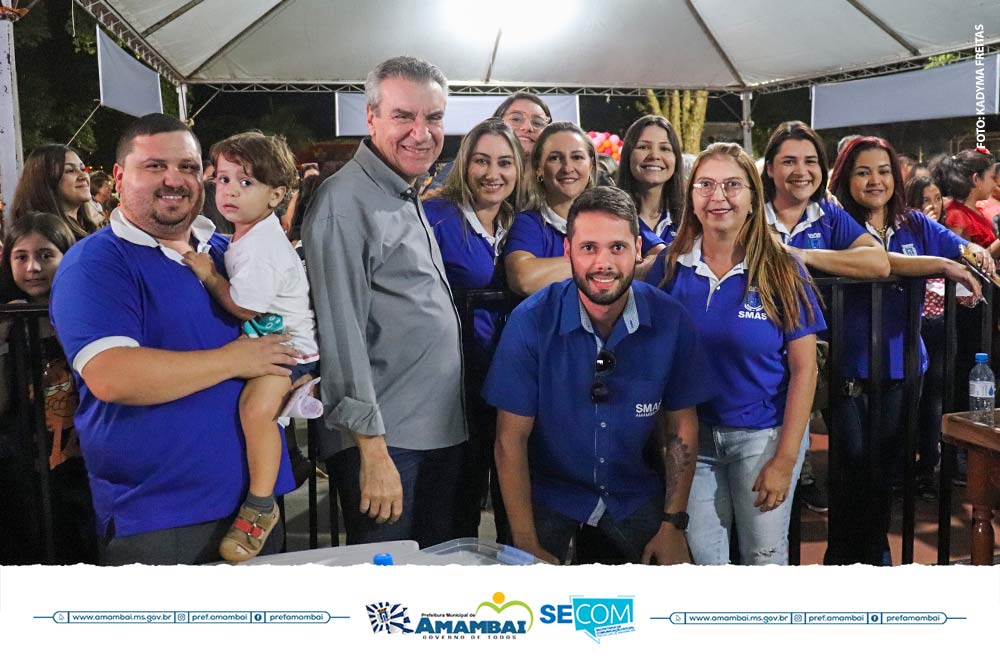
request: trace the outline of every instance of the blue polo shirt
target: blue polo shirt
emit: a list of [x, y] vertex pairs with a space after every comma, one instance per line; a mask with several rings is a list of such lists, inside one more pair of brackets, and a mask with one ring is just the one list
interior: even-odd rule
[[[783, 421], [789, 377], [786, 345], [792, 340], [824, 330], [826, 325], [814, 293], [808, 292], [814, 319], [810, 323], [805, 304], [800, 304], [800, 323], [794, 330], [787, 332], [767, 317], [756, 289], [747, 290], [747, 267], [742, 262], [718, 279], [701, 259], [701, 239], [697, 238], [691, 251], [679, 257], [674, 277], [663, 289], [682, 303], [692, 318], [705, 347], [710, 353], [713, 372], [721, 391], [715, 398], [699, 406], [699, 419], [709, 424], [736, 428], [761, 429], [779, 426]], [[660, 253], [647, 279], [650, 284], [657, 285], [665, 275], [665, 253]]]
[[779, 233], [783, 242], [787, 245], [802, 249], [846, 250], [860, 237], [865, 233], [865, 229], [844, 210], [838, 206], [823, 200], [819, 202], [810, 202], [797, 224], [789, 231], [778, 218], [770, 201], [765, 206], [766, 221]]
[[[457, 204], [444, 198], [437, 198], [422, 203], [429, 224], [440, 248], [448, 281], [453, 290], [499, 288], [504, 286], [503, 273], [494, 244], [501, 245], [504, 240], [503, 230], [497, 229], [497, 236], [491, 238], [476, 220], [476, 229]], [[474, 309], [474, 337], [479, 346], [485, 350], [494, 348], [501, 315], [486, 309]]]
[[643, 449], [653, 432], [658, 410], [672, 411], [696, 405], [714, 394], [707, 360], [689, 317], [675, 300], [646, 284], [632, 283], [634, 310], [620, 317], [603, 347], [615, 354], [615, 368], [603, 378], [611, 391], [608, 402], [595, 404], [590, 400], [599, 341], [584, 323], [578, 291], [572, 279], [547, 286], [520, 304], [508, 319], [483, 390], [484, 400], [502, 410], [535, 419], [528, 450], [533, 501], [581, 522], [590, 522], [597, 508], [605, 508], [616, 521], [627, 517], [652, 498], [663, 495], [663, 480], [643, 460]]
[[[664, 210], [660, 218], [655, 227], [646, 223], [644, 219], [639, 217], [640, 228], [644, 246], [647, 249], [661, 243], [668, 245], [672, 242], [676, 235], [676, 226], [673, 222], [669, 210]], [[646, 246], [648, 242], [653, 242], [653, 245]], [[660, 229], [658, 233], [654, 230]]]
[[[96, 353], [114, 347], [145, 347], [176, 351], [211, 350], [236, 340], [240, 323], [215, 302], [177, 253], [159, 246], [152, 237], [126, 222], [118, 209], [109, 226], [73, 245], [57, 270], [51, 294], [50, 311], [58, 336], [74, 369], [80, 400], [75, 420], [89, 474], [99, 533], [103, 535], [113, 518], [117, 537], [222, 519], [237, 512], [249, 484], [237, 402], [245, 382], [231, 379], [177, 400], [153, 406], [133, 406], [104, 402], [95, 397], [78, 372]], [[208, 219], [199, 218], [193, 231], [220, 271], [225, 276], [223, 255], [229, 241], [217, 234]], [[284, 447], [275, 493], [279, 495], [295, 488]]]
[[[564, 255], [564, 247], [565, 229], [559, 229], [545, 221], [541, 213], [537, 211], [523, 211], [516, 216], [503, 248], [504, 257], [517, 250], [526, 251], [537, 258], [560, 257]], [[640, 236], [642, 240], [643, 253], [649, 249], [665, 242], [645, 225], [640, 222]]]
[[[917, 211], [909, 211], [903, 224], [888, 231], [886, 247], [887, 251], [913, 256], [927, 255], [955, 259], [967, 242], [936, 222]], [[871, 303], [869, 286], [847, 286], [844, 316], [845, 321], [844, 352], [839, 355], [843, 378], [869, 378], [869, 338]], [[895, 381], [904, 377], [904, 334], [907, 324], [907, 296], [900, 286], [888, 285], [883, 292], [883, 335], [888, 344], [885, 377]], [[919, 374], [923, 374], [927, 368], [927, 356], [925, 346], [921, 338], [919, 345]], [[876, 230], [866, 224], [869, 233], [881, 242]], [[918, 311], [923, 307], [923, 288]]]

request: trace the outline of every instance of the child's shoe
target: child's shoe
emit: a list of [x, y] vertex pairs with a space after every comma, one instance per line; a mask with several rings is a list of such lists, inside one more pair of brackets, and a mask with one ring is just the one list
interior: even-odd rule
[[244, 562], [256, 556], [260, 551], [270, 533], [280, 518], [280, 511], [276, 502], [269, 513], [264, 513], [249, 507], [245, 504], [241, 506], [238, 514], [233, 523], [220, 543], [219, 553], [227, 562]]

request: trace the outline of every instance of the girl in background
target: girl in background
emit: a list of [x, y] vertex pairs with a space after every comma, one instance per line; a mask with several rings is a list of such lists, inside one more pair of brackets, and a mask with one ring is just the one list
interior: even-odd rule
[[[47, 469], [51, 494], [55, 559], [58, 564], [97, 563], [98, 548], [89, 483], [73, 423], [77, 402], [76, 389], [63, 352], [49, 321], [47, 317], [39, 319], [40, 344], [46, 427], [51, 436]], [[0, 490], [5, 515], [13, 524], [0, 531], [0, 563], [40, 562], [42, 536], [37, 533], [40, 511], [36, 504], [31, 476], [37, 474], [33, 461], [34, 446], [18, 437], [19, 404], [14, 393], [11, 329], [13, 321], [0, 320], [0, 344], [5, 351], [0, 356]], [[0, 298], [3, 303], [47, 304], [54, 276], [64, 254], [75, 241], [73, 234], [62, 218], [46, 213], [29, 213], [7, 225], [0, 274]]]

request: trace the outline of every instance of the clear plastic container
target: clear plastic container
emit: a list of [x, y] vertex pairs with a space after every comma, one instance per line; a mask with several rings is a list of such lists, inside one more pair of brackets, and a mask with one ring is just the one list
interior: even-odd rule
[[246, 562], [245, 565], [293, 565], [314, 564], [330, 566], [341, 566], [367, 564], [372, 564], [376, 555], [390, 554], [395, 563], [407, 562], [407, 558], [419, 554], [419, 546], [416, 541], [406, 540], [403, 541], [384, 542], [298, 551], [268, 556], [259, 556]]
[[511, 546], [474, 538], [458, 538], [424, 549], [414, 556], [406, 559], [406, 564], [435, 565], [459, 564], [464, 565], [528, 565], [541, 562], [529, 553]]

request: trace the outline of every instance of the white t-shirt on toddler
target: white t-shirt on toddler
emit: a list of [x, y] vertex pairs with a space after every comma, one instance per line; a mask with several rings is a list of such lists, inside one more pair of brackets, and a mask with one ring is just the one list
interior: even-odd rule
[[262, 313], [273, 313], [282, 316], [286, 332], [292, 336], [290, 343], [302, 357], [298, 363], [308, 363], [319, 359], [314, 314], [309, 305], [309, 286], [302, 262], [283, 231], [274, 213], [256, 224], [238, 240], [231, 242], [224, 256], [225, 265], [228, 272], [232, 299], [239, 307]]

